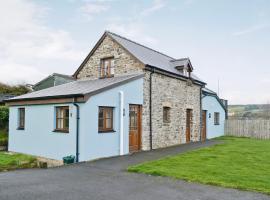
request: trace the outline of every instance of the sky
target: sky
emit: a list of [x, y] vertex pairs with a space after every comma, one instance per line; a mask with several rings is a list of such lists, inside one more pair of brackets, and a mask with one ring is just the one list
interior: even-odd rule
[[53, 73], [73, 74], [101, 36], [107, 30], [114, 32], [157, 50], [175, 58], [190, 57], [194, 69], [194, 73], [207, 83], [207, 87], [219, 93], [220, 97], [228, 99], [230, 104], [270, 103], [270, 0], [135, 0], [47, 0], [12, 0], [6, 1], [2, 0], [0, 4], [0, 82], [12, 84], [25, 83], [33, 84]]

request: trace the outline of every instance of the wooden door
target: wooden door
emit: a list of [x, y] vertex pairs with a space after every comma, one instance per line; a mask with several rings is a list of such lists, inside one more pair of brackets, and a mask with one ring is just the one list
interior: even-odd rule
[[207, 132], [206, 134], [207, 128], [206, 120], [207, 116], [207, 111], [205, 110], [203, 110], [202, 115], [202, 131], [201, 129], [202, 138], [201, 136], [202, 141], [205, 141], [207, 137]]
[[129, 108], [129, 152], [135, 152], [140, 150], [141, 146], [141, 106], [139, 105], [130, 105]]
[[187, 143], [190, 142], [191, 138], [191, 132], [192, 116], [192, 111], [191, 109], [187, 109], [186, 112], [186, 141]]

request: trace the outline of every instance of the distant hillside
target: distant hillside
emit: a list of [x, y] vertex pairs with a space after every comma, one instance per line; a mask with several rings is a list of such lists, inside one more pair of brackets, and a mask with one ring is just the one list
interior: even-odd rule
[[229, 105], [228, 110], [228, 114], [230, 118], [259, 118], [270, 119], [270, 104], [251, 104], [247, 105]]

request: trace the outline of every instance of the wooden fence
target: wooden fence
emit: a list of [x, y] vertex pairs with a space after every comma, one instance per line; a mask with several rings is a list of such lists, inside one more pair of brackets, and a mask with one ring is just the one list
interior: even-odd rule
[[238, 120], [240, 119], [227, 119], [225, 123], [225, 135], [231, 136], [246, 137], [251, 137], [259, 139], [270, 139], [270, 120], [256, 119]]

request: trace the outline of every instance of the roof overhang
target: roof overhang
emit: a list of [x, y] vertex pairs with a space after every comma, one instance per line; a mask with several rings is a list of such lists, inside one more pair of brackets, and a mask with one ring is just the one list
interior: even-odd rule
[[168, 70], [163, 70], [157, 67], [149, 65], [147, 65], [146, 64], [145, 69], [149, 71], [154, 71], [154, 72], [162, 74], [170, 77], [179, 79], [184, 81], [191, 80], [192, 80], [193, 83], [200, 86], [204, 87], [206, 84], [207, 83], [191, 78], [192, 77], [187, 77], [183, 75], [174, 73], [172, 72], [166, 71]]

